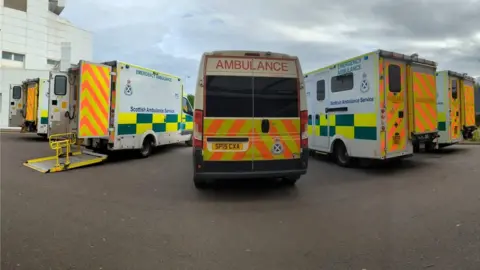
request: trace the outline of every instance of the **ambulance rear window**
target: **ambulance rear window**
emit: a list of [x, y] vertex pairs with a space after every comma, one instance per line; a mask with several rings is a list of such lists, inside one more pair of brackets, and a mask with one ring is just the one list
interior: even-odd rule
[[21, 98], [21, 87], [19, 86], [14, 86], [12, 90], [12, 98], [17, 100]]
[[299, 117], [298, 87], [297, 78], [255, 77], [254, 80], [254, 117]]
[[67, 77], [62, 75], [56, 75], [54, 81], [54, 93], [55, 95], [60, 96], [66, 95], [67, 89]]
[[244, 76], [207, 76], [206, 81], [205, 115], [207, 117], [253, 117], [253, 101], [252, 97], [253, 93], [253, 78]]
[[389, 91], [394, 93], [398, 93], [401, 92], [402, 88], [401, 81], [401, 68], [397, 65], [389, 65], [388, 67]]
[[457, 80], [452, 80], [452, 87], [451, 85], [452, 93], [452, 97], [453, 99], [457, 99], [458, 95], [457, 84]]

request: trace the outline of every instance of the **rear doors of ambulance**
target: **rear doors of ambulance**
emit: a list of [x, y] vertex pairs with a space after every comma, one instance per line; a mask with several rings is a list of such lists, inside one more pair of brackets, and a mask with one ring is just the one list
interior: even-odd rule
[[386, 129], [385, 136], [387, 157], [393, 157], [405, 155], [408, 151], [408, 137], [407, 106], [407, 96], [406, 63], [400, 60], [386, 57], [387, 58], [383, 58], [384, 68], [385, 97], [386, 111]]
[[411, 67], [411, 73], [412, 91], [413, 108], [412, 131], [418, 139], [433, 139], [435, 134], [438, 132], [437, 125], [436, 84], [436, 80], [435, 76], [436, 68], [435, 66], [428, 66], [417, 64], [413, 64]]
[[248, 56], [242, 57], [220, 57], [206, 56], [206, 75], [204, 81], [205, 86], [203, 132], [204, 139], [203, 152], [204, 170], [219, 173], [223, 172], [228, 173], [240, 172], [247, 173], [281, 171], [296, 168], [298, 162], [287, 162], [300, 160], [300, 108], [297, 60], [265, 58]]

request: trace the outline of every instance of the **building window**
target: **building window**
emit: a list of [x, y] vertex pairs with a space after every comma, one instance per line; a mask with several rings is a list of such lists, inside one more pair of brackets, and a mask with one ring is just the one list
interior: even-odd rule
[[335, 76], [331, 78], [331, 90], [333, 93], [336, 92], [340, 92], [345, 91], [352, 90], [354, 86], [354, 77], [353, 73], [348, 73], [336, 76]]
[[50, 65], [56, 66], [57, 65], [61, 62], [57, 60], [47, 59], [47, 64]]
[[14, 53], [3, 51], [2, 54], [2, 59], [7, 60], [20, 62], [24, 62], [25, 58], [25, 55], [21, 54]]
[[4, 7], [5, 7], [21, 11], [26, 12], [27, 10], [27, 0], [4, 0]]

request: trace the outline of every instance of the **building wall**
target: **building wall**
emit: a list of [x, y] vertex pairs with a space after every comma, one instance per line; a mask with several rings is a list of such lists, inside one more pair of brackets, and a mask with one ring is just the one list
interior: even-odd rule
[[[92, 60], [92, 33], [76, 27], [66, 20], [49, 10], [49, 0], [0, 0], [0, 48], [2, 52], [0, 63], [0, 91], [1, 95], [0, 114], [0, 126], [8, 126], [10, 95], [10, 85], [17, 84], [28, 78], [33, 78], [38, 75], [48, 79], [48, 71], [61, 59], [61, 42], [71, 42], [71, 61], [74, 65], [80, 60]], [[24, 9], [22, 1], [26, 1], [26, 12], [3, 6], [6, 4], [20, 9]]]

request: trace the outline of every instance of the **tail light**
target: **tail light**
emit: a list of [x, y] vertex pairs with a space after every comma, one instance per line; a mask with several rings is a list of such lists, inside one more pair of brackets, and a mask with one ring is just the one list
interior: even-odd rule
[[308, 128], [308, 111], [306, 110], [300, 112], [300, 119], [301, 143], [301, 147], [303, 148], [307, 148], [308, 146], [308, 136], [307, 132]]
[[194, 115], [194, 122], [193, 143], [194, 147], [201, 148], [203, 147], [203, 111], [201, 110], [195, 110]]

